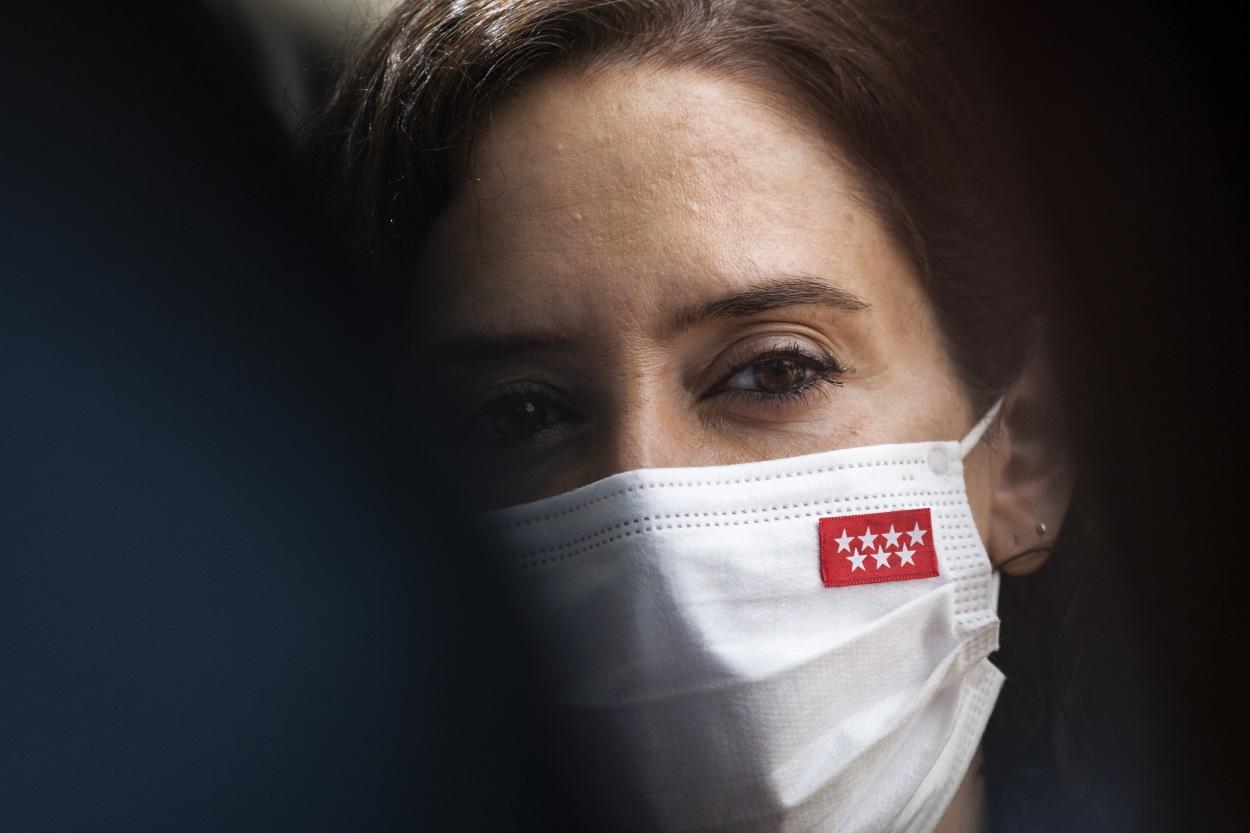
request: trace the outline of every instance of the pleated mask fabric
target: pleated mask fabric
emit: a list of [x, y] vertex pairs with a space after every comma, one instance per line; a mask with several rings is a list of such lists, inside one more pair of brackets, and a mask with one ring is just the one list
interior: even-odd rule
[[987, 658], [998, 646], [997, 581], [968, 505], [962, 462], [998, 412], [996, 404], [963, 440], [877, 445], [737, 465], [639, 470], [620, 473], [555, 497], [487, 513], [483, 520], [504, 543], [508, 584], [533, 625], [545, 663], [541, 686], [563, 727], [590, 752], [574, 763], [594, 788], [593, 802], [613, 827], [631, 831], [724, 831], [728, 833], [868, 833], [875, 830], [927, 833], [937, 824], [971, 762], [1004, 678]]

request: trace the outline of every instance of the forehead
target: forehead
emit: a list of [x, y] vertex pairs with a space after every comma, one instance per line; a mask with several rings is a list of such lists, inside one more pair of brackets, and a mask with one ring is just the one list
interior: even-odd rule
[[882, 300], [911, 269], [862, 197], [857, 178], [833, 146], [762, 86], [687, 69], [635, 67], [553, 73], [532, 84], [488, 116], [475, 138], [473, 161], [452, 202], [432, 227], [422, 259], [423, 284], [438, 297], [448, 325], [470, 315], [478, 326], [565, 328], [588, 323], [588, 297], [639, 312], [663, 302], [688, 303], [776, 274], [828, 275], [846, 289]]

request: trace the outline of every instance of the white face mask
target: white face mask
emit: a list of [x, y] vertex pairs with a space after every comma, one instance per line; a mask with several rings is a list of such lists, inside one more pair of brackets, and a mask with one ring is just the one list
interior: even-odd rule
[[639, 470], [618, 474], [558, 496], [489, 513], [486, 519], [511, 548], [510, 580], [537, 626], [541, 651], [551, 659], [544, 692], [557, 702], [561, 719], [596, 752], [577, 764], [599, 789], [593, 799], [615, 826], [638, 831], [929, 831], [936, 825], [970, 764], [1004, 677], [986, 658], [998, 647], [997, 581], [967, 502], [962, 461], [997, 414], [997, 404], [964, 440], [870, 446], [739, 465]]

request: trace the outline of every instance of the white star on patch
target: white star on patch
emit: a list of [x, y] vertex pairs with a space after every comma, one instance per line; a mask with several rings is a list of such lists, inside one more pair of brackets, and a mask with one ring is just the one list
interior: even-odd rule
[[898, 545], [898, 540], [903, 533], [895, 531], [895, 527], [891, 525], [889, 532], [881, 534], [886, 540], [885, 548], [896, 548]]
[[924, 541], [924, 536], [928, 531], [920, 528], [918, 521], [912, 530], [908, 531], [906, 534], [910, 536], [910, 544], [923, 545]]
[[861, 570], [866, 570], [863, 563], [867, 555], [856, 552], [846, 558], [851, 562], [851, 573], [858, 569]]
[[843, 529], [840, 537], [834, 539], [838, 545], [838, 552], [846, 551], [849, 550], [850, 543], [854, 540], [854, 537], [848, 535], [846, 529]]
[[900, 566], [907, 565], [914, 565], [913, 558], [915, 551], [907, 547], [902, 547], [896, 553], [900, 559]]
[[876, 568], [879, 569], [884, 566], [888, 568], [892, 565], [889, 564], [889, 553], [882, 549], [872, 555], [876, 560]]
[[865, 534], [857, 536], [862, 543], [864, 550], [870, 550], [874, 548], [873, 542], [878, 535], [871, 532], [871, 528], [867, 526]]

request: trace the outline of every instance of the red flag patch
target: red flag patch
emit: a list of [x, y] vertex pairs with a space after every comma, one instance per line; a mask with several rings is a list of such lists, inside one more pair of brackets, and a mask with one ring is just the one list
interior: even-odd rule
[[819, 519], [820, 569], [823, 585], [830, 587], [933, 577], [939, 575], [934, 544], [930, 508], [924, 508], [824, 518]]

